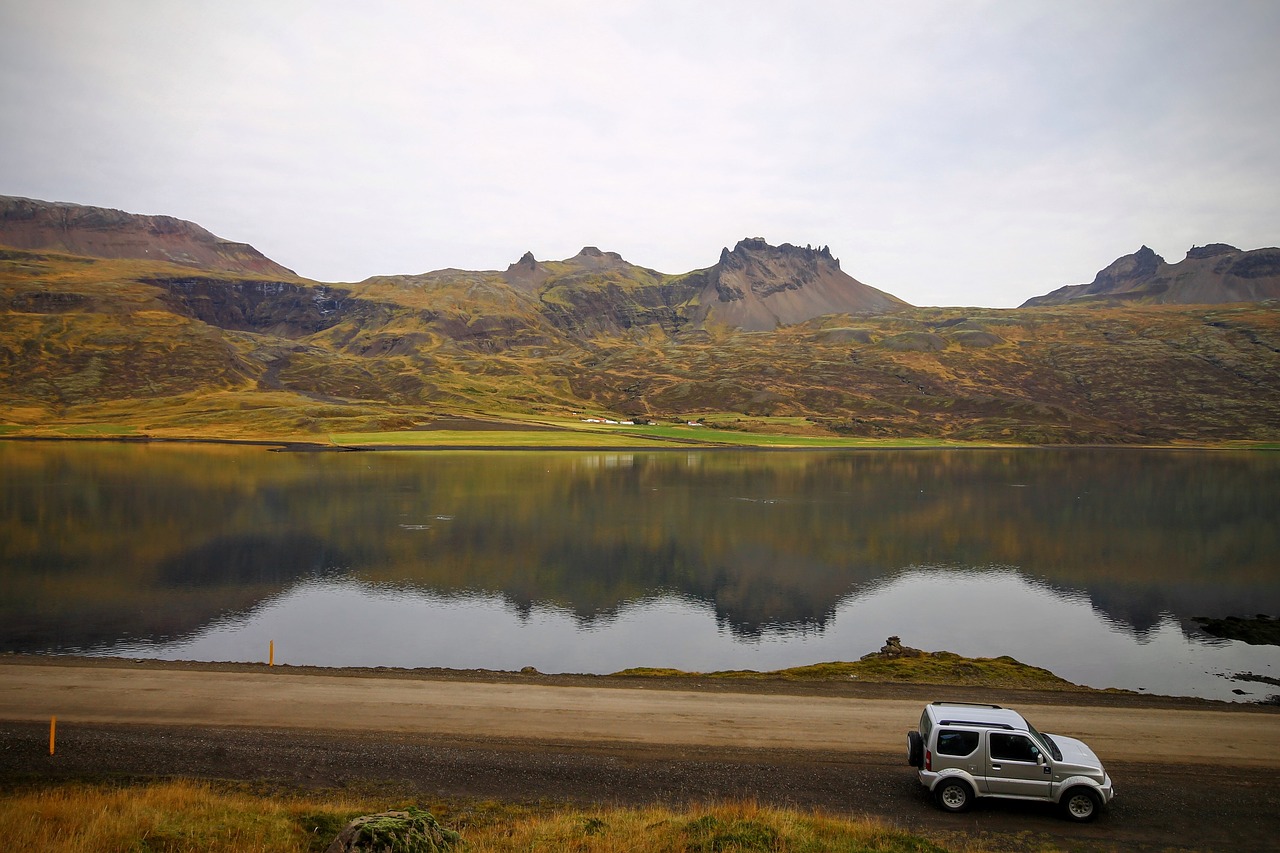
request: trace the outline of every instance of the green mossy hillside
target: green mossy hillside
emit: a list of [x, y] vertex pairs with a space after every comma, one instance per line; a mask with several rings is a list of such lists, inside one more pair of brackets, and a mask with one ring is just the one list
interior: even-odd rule
[[993, 658], [967, 658], [950, 652], [940, 651], [900, 657], [872, 655], [857, 661], [835, 661], [768, 672], [741, 670], [701, 673], [661, 668], [633, 668], [614, 673], [617, 677], [682, 677], [703, 679], [772, 680], [802, 682], [858, 680], [863, 682], [925, 684], [1013, 689], [1060, 690], [1088, 690], [1063, 679], [1045, 669], [1022, 663], [1009, 656]]

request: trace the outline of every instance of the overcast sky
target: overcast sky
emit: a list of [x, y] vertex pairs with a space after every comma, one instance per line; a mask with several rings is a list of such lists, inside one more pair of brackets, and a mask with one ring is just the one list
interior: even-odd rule
[[667, 273], [707, 267], [740, 238], [830, 246], [848, 274], [916, 304], [1008, 307], [1064, 284], [1089, 282], [1098, 269], [1145, 243], [1173, 262], [1195, 243], [1226, 242], [1246, 249], [1280, 244], [1280, 3], [1275, 0], [940, 0], [810, 2], [546, 0], [495, 2], [246, 2], [223, 0], [0, 0], [0, 193], [178, 216], [256, 248], [304, 276], [333, 282], [445, 268], [502, 269], [529, 249], [540, 259], [561, 259], [590, 244]]

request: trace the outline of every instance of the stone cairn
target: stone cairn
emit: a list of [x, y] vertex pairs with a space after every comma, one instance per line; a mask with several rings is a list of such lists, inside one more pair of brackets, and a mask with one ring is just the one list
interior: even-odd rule
[[874, 658], [895, 658], [918, 657], [924, 656], [925, 652], [919, 649], [904, 646], [899, 636], [890, 636], [880, 650], [863, 656], [863, 660]]

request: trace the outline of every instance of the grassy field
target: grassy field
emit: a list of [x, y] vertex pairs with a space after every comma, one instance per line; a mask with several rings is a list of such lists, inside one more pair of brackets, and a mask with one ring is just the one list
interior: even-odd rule
[[130, 786], [72, 783], [12, 790], [0, 794], [0, 833], [11, 850], [53, 853], [91, 853], [204, 851], [211, 853], [297, 853], [324, 850], [347, 822], [356, 816], [412, 806], [428, 809], [444, 827], [460, 834], [462, 843], [448, 848], [478, 853], [537, 850], [612, 853], [639, 851], [706, 853], [713, 851], [788, 851], [794, 853], [939, 853], [948, 849], [978, 850], [969, 846], [949, 848], [869, 819], [812, 812], [766, 808], [750, 803], [721, 804], [681, 808], [583, 808], [553, 805], [525, 806], [483, 802], [405, 803], [370, 794], [263, 794], [236, 786], [170, 781]]
[[[801, 447], [812, 448], [835, 447], [921, 447], [982, 446], [982, 443], [952, 442], [934, 438], [897, 438], [891, 439], [853, 438], [758, 431], [743, 431], [713, 426], [648, 425], [641, 427], [626, 427], [626, 432], [657, 438], [686, 442], [695, 442], [713, 445], [731, 445], [749, 447]], [[769, 425], [762, 425], [759, 429], [766, 430]]]
[[735, 431], [701, 426], [655, 425], [580, 427], [566, 426], [558, 430], [525, 431], [521, 430], [449, 430], [354, 432], [329, 434], [328, 439], [339, 446], [383, 446], [387, 445], [428, 446], [539, 447], [622, 447], [651, 448], [666, 444], [776, 448], [791, 447], [807, 448], [878, 447], [932, 447], [967, 446], [961, 442], [946, 442], [934, 439], [865, 439]]
[[329, 438], [332, 443], [342, 446], [365, 446], [372, 447], [393, 445], [414, 446], [457, 446], [461, 447], [472, 446], [508, 448], [547, 447], [599, 447], [603, 448], [632, 447], [639, 449], [655, 447], [654, 441], [619, 432], [565, 429], [560, 431], [482, 430], [447, 430], [346, 433], [331, 434]]

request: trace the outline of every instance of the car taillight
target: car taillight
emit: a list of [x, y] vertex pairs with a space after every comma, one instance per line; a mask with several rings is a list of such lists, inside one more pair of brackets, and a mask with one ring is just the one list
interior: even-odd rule
[[930, 750], [926, 749], [925, 752], [925, 765], [924, 769], [931, 772], [931, 762], [932, 758]]

